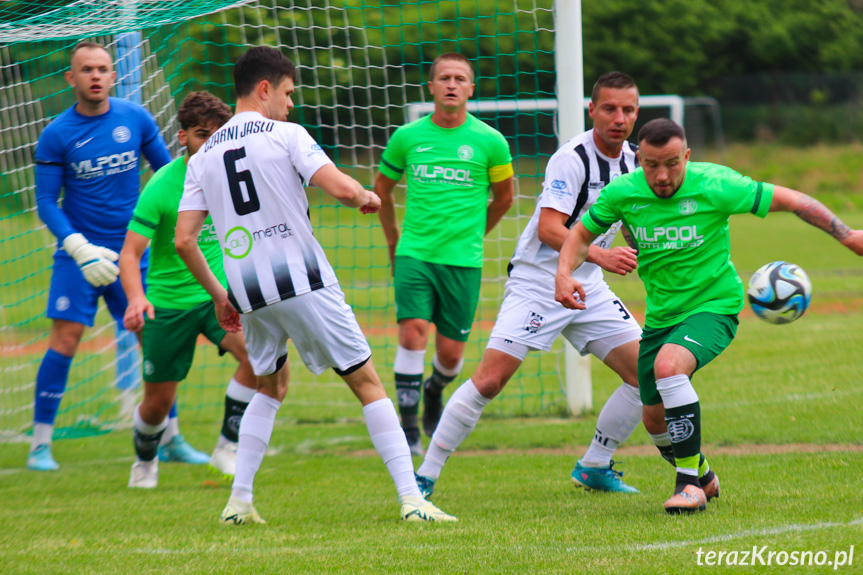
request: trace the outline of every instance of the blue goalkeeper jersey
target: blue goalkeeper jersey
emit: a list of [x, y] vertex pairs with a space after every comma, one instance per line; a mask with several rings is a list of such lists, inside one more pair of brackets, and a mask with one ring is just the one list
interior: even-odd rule
[[[139, 196], [141, 155], [145, 156], [154, 172], [170, 162], [171, 158], [155, 121], [145, 108], [129, 101], [111, 97], [109, 111], [98, 116], [85, 116], [77, 112], [75, 105], [63, 112], [43, 130], [36, 147], [36, 192], [39, 215], [59, 241], [76, 232], [82, 233], [91, 243], [119, 251], [124, 241], [126, 230]], [[63, 191], [62, 209], [57, 205], [62, 187]]]

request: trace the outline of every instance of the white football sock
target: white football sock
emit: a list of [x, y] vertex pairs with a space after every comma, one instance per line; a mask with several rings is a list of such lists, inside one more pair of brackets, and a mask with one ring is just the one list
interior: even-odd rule
[[168, 444], [172, 440], [174, 436], [179, 435], [179, 428], [178, 417], [169, 417], [167, 419], [168, 423], [160, 441], [160, 446], [164, 446]]
[[452, 394], [446, 405], [436, 430], [431, 440], [423, 462], [416, 474], [437, 480], [444, 465], [449, 457], [454, 451], [470, 434], [476, 426], [485, 406], [492, 400], [481, 395], [472, 381], [470, 378]]
[[232, 377], [226, 389], [226, 396], [237, 401], [245, 403], [249, 403], [256, 394], [256, 389], [247, 387], [242, 385], [233, 377]]
[[582, 465], [589, 467], [607, 467], [610, 463], [614, 452], [620, 443], [625, 442], [642, 420], [642, 405], [638, 389], [623, 382], [606, 402], [599, 415], [594, 437], [587, 451], [581, 460]]
[[33, 428], [33, 433], [31, 446], [31, 450], [42, 444], [46, 444], [51, 445], [53, 430], [54, 426], [52, 424], [42, 423], [34, 423]]
[[143, 420], [140, 414], [140, 404], [137, 405], [133, 413], [133, 423], [135, 428], [141, 433], [145, 435], [153, 435], [166, 428], [169, 424], [169, 420], [167, 417], [161, 422], [157, 424], [149, 424]]
[[421, 495], [414, 477], [413, 465], [408, 444], [391, 399], [385, 398], [373, 402], [363, 407], [363, 413], [372, 442], [387, 468], [395, 484], [399, 497], [415, 495]]
[[253, 484], [255, 476], [262, 462], [266, 448], [271, 438], [276, 415], [281, 403], [275, 399], [261, 393], [256, 393], [248, 405], [240, 425], [236, 470], [232, 488], [232, 496], [248, 503], [253, 501]]

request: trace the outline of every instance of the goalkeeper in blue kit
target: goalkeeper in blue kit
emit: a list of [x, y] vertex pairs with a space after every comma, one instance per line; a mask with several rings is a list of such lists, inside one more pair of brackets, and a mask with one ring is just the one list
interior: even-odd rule
[[[33, 439], [27, 462], [28, 469], [43, 471], [59, 469], [51, 450], [53, 426], [66, 385], [72, 362], [85, 328], [93, 325], [100, 296], [104, 299], [113, 318], [121, 322], [128, 303], [118, 279], [119, 269], [115, 263], [124, 240], [127, 226], [138, 198], [141, 155], [145, 157], [154, 171], [171, 162], [171, 157], [153, 117], [141, 105], [108, 96], [116, 78], [111, 57], [105, 47], [91, 42], [80, 42], [73, 48], [65, 77], [75, 94], [77, 102], [53, 120], [40, 135], [35, 155], [36, 192], [38, 213], [48, 228], [58, 239], [48, 300], [47, 315], [52, 321], [48, 349], [37, 372]], [[63, 190], [62, 208], [57, 204]]]

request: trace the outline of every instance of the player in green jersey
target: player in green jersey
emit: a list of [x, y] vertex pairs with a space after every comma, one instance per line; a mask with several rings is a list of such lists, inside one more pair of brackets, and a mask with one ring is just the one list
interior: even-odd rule
[[[513, 168], [508, 144], [500, 133], [467, 112], [467, 102], [474, 89], [474, 70], [468, 58], [453, 52], [438, 56], [431, 66], [429, 88], [435, 107], [433, 114], [397, 129], [383, 153], [374, 189], [383, 201], [379, 215], [386, 238], [394, 273], [397, 320], [399, 324], [399, 344], [394, 363], [396, 387], [403, 428], [414, 456], [424, 454], [418, 426], [418, 408], [421, 384], [425, 395], [423, 429], [431, 437], [442, 412], [441, 390], [459, 374], [478, 299], [483, 261], [483, 237], [499, 222], [513, 202]], [[407, 190], [402, 234], [397, 223], [393, 188], [406, 172]], [[431, 376], [423, 384], [424, 358], [431, 323], [436, 324], [436, 349]]]
[[863, 231], [851, 229], [819, 202], [801, 192], [773, 184], [757, 182], [721, 165], [689, 162], [690, 152], [683, 129], [668, 119], [658, 119], [647, 123], [638, 133], [640, 169], [614, 180], [578, 224], [572, 228], [562, 249], [556, 279], [556, 299], [569, 309], [586, 309], [585, 291], [570, 273], [584, 262], [591, 241], [620, 219], [637, 244], [639, 265], [638, 272], [646, 288], [647, 310], [639, 354], [638, 379], [644, 410], [644, 425], [652, 436], [668, 432], [671, 447], [668, 459], [675, 462], [677, 473], [674, 495], [663, 504], [668, 514], [691, 512], [706, 509], [706, 497], [698, 482], [699, 469], [708, 466], [701, 452], [701, 426], [699, 398], [691, 382], [692, 374], [717, 356], [732, 342], [737, 330], [737, 316], [744, 304], [743, 286], [730, 259], [728, 219], [731, 214], [751, 213], [760, 217], [776, 211], [793, 212], [804, 221], [825, 231], [858, 255], [863, 255]]
[[[129, 487], [155, 488], [158, 480], [157, 447], [168, 425], [169, 411], [175, 400], [178, 382], [185, 379], [191, 366], [198, 336], [202, 334], [219, 347], [220, 356], [229, 351], [240, 364], [227, 387], [222, 432], [209, 463], [221, 475], [234, 476], [239, 424], [246, 407], [256, 391], [256, 380], [250, 365], [241, 333], [226, 333], [218, 324], [211, 298], [186, 267], [174, 248], [174, 233], [188, 160], [206, 141], [209, 136], [231, 118], [231, 109], [216, 97], [206, 92], [193, 92], [188, 95], [178, 110], [179, 140], [188, 152], [157, 172], [145, 188], [133, 214], [119, 261], [122, 285], [128, 299], [128, 306], [124, 318], [125, 327], [132, 331], [142, 331], [144, 396], [134, 413], [134, 444], [137, 457], [131, 471]], [[225, 283], [220, 245], [212, 223], [208, 220], [197, 240], [211, 268], [223, 284]], [[151, 242], [146, 294], [138, 271], [143, 254]]]

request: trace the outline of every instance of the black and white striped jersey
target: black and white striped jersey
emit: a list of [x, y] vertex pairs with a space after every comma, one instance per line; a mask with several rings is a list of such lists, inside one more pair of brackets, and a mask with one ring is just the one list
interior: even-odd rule
[[179, 210], [209, 210], [223, 250], [223, 258], [230, 299], [238, 310], [245, 313], [337, 282], [336, 276], [313, 232], [309, 217], [309, 206], [304, 186], [321, 167], [331, 162], [325, 153], [304, 128], [296, 124], [271, 120], [256, 112], [244, 112], [235, 116], [211, 136], [189, 162], [184, 191]]
[[[559, 253], [539, 240], [538, 233], [539, 219], [542, 208], [551, 208], [568, 215], [566, 225], [570, 229], [596, 201], [601, 190], [617, 176], [634, 171], [637, 166], [636, 145], [624, 141], [620, 157], [610, 158], [602, 154], [595, 146], [593, 128], [571, 139], [554, 153], [547, 166], [541, 194], [538, 199], [534, 214], [521, 235], [511, 262], [510, 277], [522, 278], [554, 289], [554, 277], [557, 271]], [[603, 281], [602, 270], [596, 264], [585, 263], [572, 274], [589, 292], [592, 285]], [[607, 248], [611, 245], [620, 227], [619, 221], [605, 234], [595, 240], [594, 244]]]

